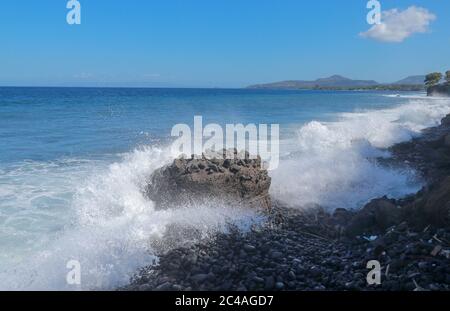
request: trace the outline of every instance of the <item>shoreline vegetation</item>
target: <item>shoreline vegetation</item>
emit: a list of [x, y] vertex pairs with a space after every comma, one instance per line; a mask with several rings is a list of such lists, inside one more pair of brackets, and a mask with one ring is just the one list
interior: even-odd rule
[[[305, 210], [288, 208], [274, 201], [266, 225], [252, 227], [250, 232], [244, 233], [231, 227], [228, 234], [219, 233], [209, 240], [159, 253], [159, 265], [146, 267], [137, 272], [128, 285], [118, 290], [153, 290], [180, 291], [203, 290], [348, 290], [431, 291], [450, 290], [450, 114], [442, 120], [440, 126], [426, 129], [420, 137], [391, 147], [392, 158], [378, 160], [380, 165], [415, 168], [427, 183], [418, 193], [398, 200], [382, 197], [373, 200], [358, 210], [340, 208], [330, 212], [319, 206]], [[366, 279], [368, 271], [367, 262], [378, 259], [382, 268], [381, 285], [368, 285]]]

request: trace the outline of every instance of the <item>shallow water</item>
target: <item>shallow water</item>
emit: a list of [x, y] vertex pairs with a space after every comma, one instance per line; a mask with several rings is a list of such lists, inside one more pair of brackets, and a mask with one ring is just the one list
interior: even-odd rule
[[[203, 115], [203, 123], [280, 123], [282, 159], [278, 168], [270, 172], [273, 179], [271, 193], [274, 198], [292, 207], [303, 208], [311, 204], [319, 204], [327, 208], [357, 208], [372, 198], [386, 194], [396, 198], [415, 191], [421, 186], [414, 172], [380, 167], [373, 158], [389, 155], [384, 148], [418, 135], [423, 128], [436, 125], [450, 110], [450, 102], [445, 99], [428, 99], [418, 92], [400, 96], [390, 93], [242, 90], [136, 89], [0, 88], [0, 289], [110, 289], [126, 284], [134, 271], [157, 260], [154, 248], [156, 244], [168, 248], [205, 238], [218, 230], [226, 230], [226, 223], [234, 223], [244, 230], [263, 219], [252, 210], [238, 210], [215, 204], [208, 206], [188, 206], [169, 211], [157, 211], [143, 195], [142, 190], [150, 173], [173, 158], [167, 147], [172, 126], [178, 123], [192, 124], [194, 115]], [[78, 287], [66, 283], [66, 263], [72, 259], [80, 261], [82, 269], [82, 283]], [[174, 223], [178, 227], [192, 227], [196, 233], [169, 243], [165, 236]]]

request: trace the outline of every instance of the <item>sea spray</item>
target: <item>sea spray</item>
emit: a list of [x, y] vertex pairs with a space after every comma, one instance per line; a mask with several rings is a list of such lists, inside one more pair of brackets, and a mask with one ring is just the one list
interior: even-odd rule
[[[158, 262], [157, 253], [174, 247], [185, 246], [225, 230], [228, 223], [234, 223], [244, 230], [263, 220], [252, 210], [231, 209], [226, 206], [187, 206], [172, 210], [155, 211], [153, 203], [144, 196], [142, 189], [153, 170], [171, 161], [174, 156], [162, 148], [153, 146], [98, 160], [87, 157], [40, 161], [20, 161], [1, 167], [0, 210], [0, 231], [2, 247], [0, 271], [0, 289], [59, 289], [68, 290], [91, 289], [113, 289], [126, 284], [137, 269]], [[378, 165], [375, 158], [390, 156], [385, 148], [418, 135], [423, 128], [437, 124], [444, 115], [450, 112], [450, 102], [446, 100], [411, 99], [408, 103], [388, 109], [361, 111], [337, 115], [335, 122], [311, 121], [299, 127], [295, 139], [281, 140], [282, 157], [278, 170], [272, 171], [272, 197], [290, 206], [298, 208], [310, 204], [318, 204], [331, 209], [336, 207], [357, 208], [370, 199], [387, 194], [398, 197], [416, 190], [420, 185], [412, 171], [386, 168]], [[71, 260], [79, 260], [81, 269], [81, 285], [75, 286], [66, 283], [67, 264]], [[189, 235], [169, 234], [173, 228], [190, 231]], [[97, 136], [94, 142], [101, 143]], [[78, 105], [70, 105], [65, 110]]]
[[[0, 289], [9, 290], [29, 289], [66, 290], [111, 289], [127, 284], [138, 268], [158, 262], [153, 246], [158, 245], [160, 251], [166, 251], [173, 247], [185, 246], [205, 238], [218, 230], [225, 231], [231, 223], [244, 230], [248, 230], [251, 224], [263, 220], [253, 210], [233, 209], [226, 206], [187, 206], [176, 209], [155, 211], [153, 203], [146, 198], [142, 190], [151, 171], [171, 160], [172, 156], [162, 149], [146, 147], [124, 155], [122, 161], [111, 165], [103, 172], [93, 172], [90, 178], [80, 183], [72, 201], [71, 208], [76, 215], [69, 226], [54, 239], [42, 246], [43, 250], [37, 251], [30, 257], [25, 256], [15, 265], [3, 265], [0, 271]], [[66, 275], [69, 271], [66, 267], [66, 263], [73, 260], [80, 262], [82, 283], [76, 286], [66, 283]], [[164, 241], [169, 229], [190, 228], [191, 235], [183, 236], [183, 239]]]
[[414, 171], [406, 169], [394, 169], [380, 166], [376, 158], [389, 156], [386, 148], [400, 142], [409, 140], [419, 134], [422, 129], [439, 124], [441, 118], [450, 112], [450, 101], [443, 100], [414, 99], [403, 105], [388, 109], [340, 114], [335, 122], [322, 122], [312, 121], [299, 128], [297, 137], [289, 142], [290, 151], [282, 160], [279, 168], [271, 173], [273, 180], [271, 194], [273, 198], [291, 207], [302, 208], [314, 204], [330, 209], [341, 208], [358, 208], [371, 199], [382, 196], [401, 197], [420, 190], [421, 184]]

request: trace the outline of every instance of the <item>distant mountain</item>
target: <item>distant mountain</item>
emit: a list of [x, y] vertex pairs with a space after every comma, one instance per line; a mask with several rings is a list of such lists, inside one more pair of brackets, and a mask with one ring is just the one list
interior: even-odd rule
[[411, 76], [396, 82], [385, 84], [379, 83], [373, 80], [354, 80], [338, 75], [334, 75], [326, 78], [320, 78], [312, 81], [302, 80], [292, 80], [263, 84], [252, 85], [246, 88], [255, 89], [283, 89], [287, 90], [304, 89], [354, 90], [358, 89], [377, 90], [403, 90], [408, 91], [419, 90], [423, 90], [425, 76]]
[[250, 86], [247, 88], [258, 89], [301, 89], [324, 88], [349, 88], [371, 86], [380, 84], [375, 81], [371, 80], [354, 80], [338, 75], [334, 75], [326, 78], [321, 78], [313, 81], [297, 80], [293, 80], [277, 82], [265, 84], [259, 84]]
[[404, 85], [424, 85], [425, 75], [416, 75], [414, 76], [410, 76], [408, 77], [393, 83], [399, 85], [399, 84]]
[[317, 85], [321, 87], [348, 87], [367, 86], [376, 85], [379, 83], [373, 80], [354, 80], [338, 75], [333, 75], [333, 76], [326, 78], [321, 78], [314, 81], [315, 85]]

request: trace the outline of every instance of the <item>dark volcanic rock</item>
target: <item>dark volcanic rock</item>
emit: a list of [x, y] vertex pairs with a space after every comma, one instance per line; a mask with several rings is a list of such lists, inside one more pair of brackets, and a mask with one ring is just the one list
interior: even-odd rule
[[429, 225], [433, 225], [439, 227], [446, 226], [450, 226], [450, 177], [446, 177], [442, 182], [437, 182], [427, 189], [421, 192], [413, 202], [405, 206], [403, 210], [405, 217], [411, 224], [420, 228], [423, 228]]
[[[275, 227], [271, 226], [263, 227], [258, 230], [245, 233], [218, 234], [214, 239], [194, 245], [188, 249], [176, 249], [161, 255], [159, 265], [143, 269], [124, 290], [274, 290], [414, 290], [418, 286], [426, 290], [450, 290], [450, 263], [449, 248], [450, 230], [430, 228], [426, 230], [415, 231], [405, 223], [396, 225], [381, 233], [375, 241], [368, 241], [363, 238], [342, 239], [338, 240], [325, 234], [319, 235], [311, 232], [319, 232], [324, 225], [301, 213], [275, 207], [274, 209], [286, 216], [283, 223]], [[366, 281], [367, 274], [370, 270], [365, 267], [370, 260], [379, 260], [382, 266], [381, 285], [369, 285]], [[189, 254], [198, 254], [197, 258], [188, 265], [181, 264]], [[250, 251], [242, 254], [243, 249]]]
[[423, 131], [423, 135], [408, 142], [397, 144], [390, 148], [393, 155], [393, 164], [405, 164], [418, 170], [426, 180], [431, 182], [442, 179], [446, 176], [450, 175], [450, 146], [448, 142], [450, 131], [450, 114], [441, 120], [441, 125], [436, 127], [430, 128]]
[[402, 220], [406, 220], [410, 224], [418, 228], [424, 228], [429, 225], [438, 226], [449, 226], [450, 222], [450, 124], [450, 114], [441, 120], [441, 125], [433, 128], [426, 129], [421, 137], [412, 140], [412, 141], [396, 145], [391, 148], [395, 160], [403, 162], [419, 170], [428, 183], [423, 189], [414, 196], [406, 199], [402, 207]]
[[430, 96], [449, 96], [450, 98], [450, 84], [441, 84], [443, 85], [438, 85], [430, 87], [427, 90], [427, 95]]
[[401, 211], [399, 207], [395, 203], [395, 201], [384, 198], [373, 200], [356, 213], [348, 225], [345, 230], [348, 235], [353, 236], [364, 234], [384, 232], [388, 228], [393, 225], [398, 223], [400, 219]]
[[152, 174], [146, 192], [149, 198], [155, 202], [158, 208], [176, 207], [181, 204], [193, 204], [207, 202], [225, 203], [235, 205], [246, 205], [270, 210], [271, 206], [269, 191], [271, 180], [266, 170], [261, 168], [261, 158], [250, 159], [248, 153], [244, 155], [233, 152], [225, 152], [215, 157], [205, 158], [205, 154], [201, 159], [177, 159], [170, 165], [163, 167]]
[[442, 119], [441, 124], [443, 126], [450, 126], [450, 115], [448, 115]]

